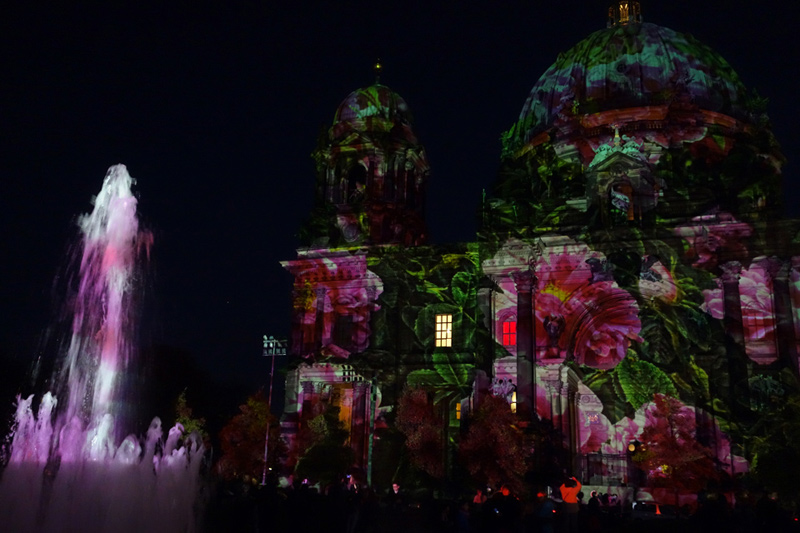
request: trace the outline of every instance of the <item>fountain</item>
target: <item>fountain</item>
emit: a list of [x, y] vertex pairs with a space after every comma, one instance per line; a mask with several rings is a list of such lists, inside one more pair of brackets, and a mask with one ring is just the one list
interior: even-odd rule
[[72, 307], [72, 333], [60, 368], [55, 372], [52, 382], [62, 401], [49, 392], [42, 397], [34, 416], [34, 396], [18, 399], [10, 448], [6, 450], [8, 463], [0, 480], [0, 523], [3, 530], [19, 532], [192, 531], [198, 527], [195, 519], [199, 488], [199, 471], [203, 455], [202, 445], [194, 435], [183, 438], [180, 424], [170, 430], [164, 443], [160, 419], [154, 419], [143, 439], [130, 435], [117, 444], [121, 432], [119, 412], [121, 381], [134, 353], [132, 342], [134, 327], [133, 297], [136, 286], [137, 258], [150, 252], [151, 234], [139, 230], [136, 212], [136, 200], [131, 191], [132, 180], [123, 164], [109, 168], [91, 213], [79, 218], [82, 240], [76, 293]]

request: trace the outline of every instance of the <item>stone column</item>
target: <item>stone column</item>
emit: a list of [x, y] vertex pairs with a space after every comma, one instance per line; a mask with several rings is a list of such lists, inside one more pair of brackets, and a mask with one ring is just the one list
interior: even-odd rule
[[325, 316], [324, 316], [326, 288], [315, 288], [316, 302], [315, 330], [314, 349], [320, 349], [323, 345], [324, 324]]
[[793, 370], [797, 375], [798, 371], [797, 349], [790, 290], [789, 274], [791, 267], [790, 261], [783, 261], [773, 257], [769, 259], [768, 271], [772, 280], [773, 313], [775, 321], [777, 349], [778, 356], [784, 364]]
[[723, 272], [721, 277], [723, 284], [724, 306], [724, 313], [723, 322], [726, 334], [726, 349], [728, 362], [729, 382], [729, 396], [732, 409], [736, 409], [740, 403], [748, 403], [747, 398], [742, 398], [741, 393], [748, 393], [747, 381], [748, 375], [745, 358], [733, 357], [738, 352], [745, 354], [745, 345], [742, 318], [741, 302], [739, 288], [739, 278], [742, 268], [741, 264], [737, 261], [730, 261], [720, 266]]
[[535, 415], [535, 394], [533, 386], [535, 380], [534, 376], [535, 362], [535, 331], [534, 324], [535, 314], [533, 310], [533, 296], [536, 278], [531, 270], [512, 273], [517, 293], [517, 410], [523, 419], [532, 419]]
[[[497, 333], [495, 306], [495, 292], [496, 282], [489, 276], [484, 276], [478, 284], [477, 295], [478, 310], [483, 316], [482, 326], [491, 334], [486, 337], [485, 344], [476, 348], [483, 350], [491, 356], [487, 358], [490, 364], [495, 358], [496, 354], [494, 349]], [[486, 371], [488, 367], [480, 369]]]
[[368, 458], [369, 407], [370, 403], [371, 387], [369, 382], [363, 381], [353, 382], [353, 395], [352, 420], [350, 430], [350, 441], [358, 466], [366, 472], [367, 468]]

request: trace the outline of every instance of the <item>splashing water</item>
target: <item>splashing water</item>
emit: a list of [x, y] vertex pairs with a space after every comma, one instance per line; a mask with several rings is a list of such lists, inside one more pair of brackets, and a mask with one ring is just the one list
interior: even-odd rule
[[84, 246], [80, 266], [78, 297], [75, 304], [71, 342], [67, 352], [64, 378], [69, 385], [69, 394], [65, 417], [68, 421], [76, 417], [84, 417], [90, 420], [110, 412], [120, 373], [126, 367], [130, 354], [130, 335], [125, 335], [125, 329], [131, 330], [133, 315], [128, 304], [134, 285], [133, 278], [140, 238], [136, 213], [136, 200], [131, 193], [132, 180], [123, 165], [111, 167], [107, 174], [101, 192], [96, 198], [93, 212], [80, 218], [79, 225], [82, 231]]
[[203, 447], [193, 435], [186, 439], [184, 447], [179, 446], [183, 428], [179, 425], [169, 431], [165, 444], [159, 418], [154, 419], [144, 440], [129, 435], [117, 446], [116, 441], [120, 381], [133, 353], [134, 310], [132, 306], [139, 255], [148, 254], [153, 237], [139, 230], [131, 179], [124, 165], [110, 167], [91, 213], [79, 218], [83, 248], [80, 260], [77, 294], [72, 311], [72, 333], [61, 370], [54, 378], [57, 390], [67, 391], [62, 407], [50, 391], [41, 398], [37, 415], [33, 414], [33, 396], [18, 399], [8, 461], [0, 482], [0, 525], [10, 531], [193, 531]]

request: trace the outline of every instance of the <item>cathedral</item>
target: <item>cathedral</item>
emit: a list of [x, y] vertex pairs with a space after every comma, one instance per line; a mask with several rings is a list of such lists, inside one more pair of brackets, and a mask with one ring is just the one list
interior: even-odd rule
[[[667, 419], [680, 418], [716, 470], [732, 480], [748, 473], [759, 450], [757, 421], [797, 392], [800, 327], [800, 222], [781, 218], [781, 169], [784, 159], [769, 127], [764, 100], [744, 85], [728, 62], [695, 38], [643, 20], [639, 2], [618, 1], [609, 8], [607, 25], [560, 55], [534, 85], [518, 117], [503, 134], [497, 177], [487, 179], [487, 192], [479, 210], [480, 229], [472, 242], [431, 246], [427, 241], [425, 210], [429, 166], [424, 147], [414, 133], [412, 113], [402, 97], [380, 82], [354, 91], [343, 100], [313, 154], [317, 172], [315, 207], [302, 230], [297, 257], [282, 263], [293, 277], [290, 359], [281, 432], [298, 467], [315, 441], [308, 437], [331, 405], [350, 451], [351, 471], [366, 483], [388, 486], [399, 475], [413, 445], [433, 447], [446, 479], [458, 469], [458, 448], [473, 416], [490, 397], [505, 399], [521, 433], [545, 422], [560, 437], [562, 471], [598, 488], [651, 485], [678, 467], [633, 457]], [[423, 391], [438, 432], [437, 438], [398, 436], [399, 408], [409, 391]]]

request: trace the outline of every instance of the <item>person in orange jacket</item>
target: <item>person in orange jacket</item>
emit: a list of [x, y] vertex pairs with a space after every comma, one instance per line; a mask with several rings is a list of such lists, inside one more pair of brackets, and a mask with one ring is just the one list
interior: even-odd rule
[[560, 486], [560, 490], [562, 498], [566, 525], [566, 531], [571, 532], [578, 532], [578, 514], [580, 510], [580, 505], [578, 501], [578, 495], [582, 486], [576, 477], [572, 477]]

